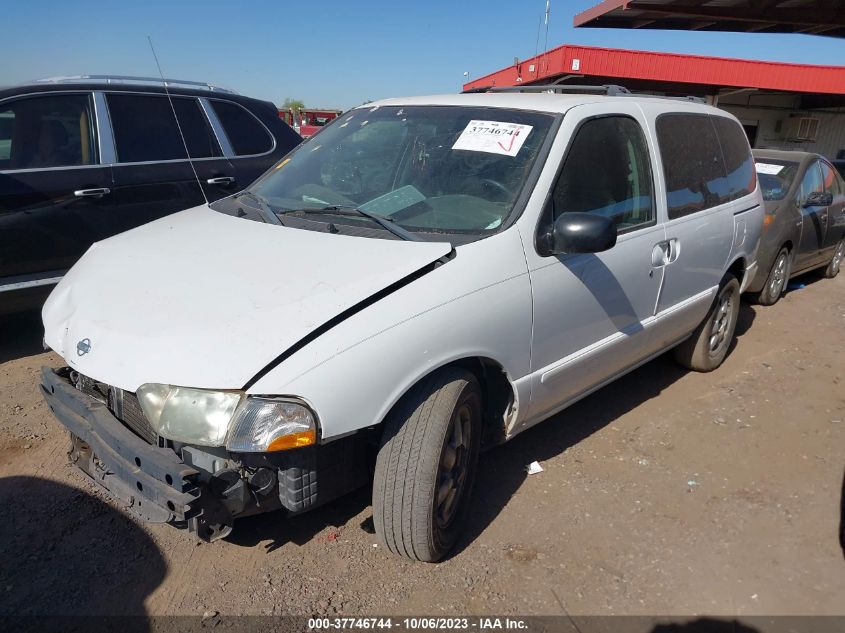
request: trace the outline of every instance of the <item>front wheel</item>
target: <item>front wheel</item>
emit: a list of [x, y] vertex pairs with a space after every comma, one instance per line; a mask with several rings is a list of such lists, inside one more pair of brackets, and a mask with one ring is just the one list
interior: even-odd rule
[[845, 257], [845, 237], [838, 244], [832, 259], [824, 271], [823, 276], [827, 278], [833, 278], [838, 275], [842, 262]]
[[373, 489], [373, 518], [379, 541], [391, 552], [419, 561], [434, 562], [440, 560], [454, 545], [461, 533], [477, 468], [481, 431], [481, 390], [474, 375], [460, 368], [446, 368], [436, 372], [414, 387], [394, 408], [388, 416], [376, 464]]
[[727, 274], [720, 285], [715, 301], [704, 320], [688, 339], [675, 348], [675, 358], [678, 363], [689, 369], [701, 372], [709, 372], [720, 366], [726, 356], [734, 337], [740, 302], [740, 286], [738, 280], [731, 274]]

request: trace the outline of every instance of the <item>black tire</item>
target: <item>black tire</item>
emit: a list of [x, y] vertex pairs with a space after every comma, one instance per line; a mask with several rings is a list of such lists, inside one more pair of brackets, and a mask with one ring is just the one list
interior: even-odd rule
[[790, 271], [789, 250], [784, 247], [779, 252], [773, 263], [764, 287], [756, 296], [756, 302], [761, 305], [770, 306], [775, 304], [781, 297], [788, 283]]
[[435, 372], [417, 385], [399, 401], [388, 416], [376, 464], [373, 489], [373, 516], [376, 533], [381, 544], [392, 552], [417, 561], [436, 562], [448, 553], [460, 535], [466, 515], [477, 468], [481, 431], [482, 396], [479, 385], [473, 374], [460, 368], [450, 367]]
[[732, 274], [728, 273], [723, 279], [716, 297], [706, 317], [689, 338], [675, 348], [675, 359], [681, 365], [694, 371], [705, 372], [712, 371], [721, 365], [733, 341], [740, 303], [740, 284]]
[[844, 258], [845, 258], [845, 237], [837, 245], [837, 247], [831, 260], [827, 267], [823, 272], [823, 277], [831, 279], [838, 275]]

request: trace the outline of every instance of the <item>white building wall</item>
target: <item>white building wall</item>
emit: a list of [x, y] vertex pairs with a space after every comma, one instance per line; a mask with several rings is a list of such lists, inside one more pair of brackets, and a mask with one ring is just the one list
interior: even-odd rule
[[[845, 150], [845, 108], [832, 108], [820, 110], [800, 110], [800, 97], [785, 95], [769, 95], [752, 92], [736, 94], [719, 99], [718, 106], [732, 113], [745, 125], [757, 125], [757, 136], [753, 147], [760, 148], [805, 151], [814, 152], [832, 159], [837, 157], [838, 153]], [[782, 135], [783, 121], [791, 116], [801, 116], [819, 119], [818, 135], [815, 142], [794, 142], [785, 140]]]

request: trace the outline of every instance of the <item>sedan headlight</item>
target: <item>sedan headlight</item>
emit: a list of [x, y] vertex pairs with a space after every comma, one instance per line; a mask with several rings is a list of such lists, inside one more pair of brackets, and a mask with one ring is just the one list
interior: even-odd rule
[[136, 392], [140, 405], [152, 427], [161, 435], [171, 440], [208, 446], [220, 446], [224, 444], [231, 420], [239, 404], [244, 397], [243, 392], [231, 391], [215, 391], [196, 389], [159, 384], [143, 384]]
[[228, 450], [235, 452], [263, 452], [285, 450], [315, 444], [317, 436], [315, 416], [307, 406], [292, 400], [248, 396], [238, 391], [214, 391], [151, 383], [142, 385], [136, 392], [140, 405], [152, 427], [162, 436], [174, 441], [209, 446], [226, 446]]

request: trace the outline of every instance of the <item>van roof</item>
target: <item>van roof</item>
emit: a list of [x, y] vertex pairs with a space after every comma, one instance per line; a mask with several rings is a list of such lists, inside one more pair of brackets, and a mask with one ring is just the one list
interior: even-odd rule
[[633, 94], [614, 96], [591, 94], [576, 94], [503, 92], [491, 93], [478, 92], [474, 93], [446, 94], [385, 99], [361, 105], [356, 109], [364, 109], [385, 106], [444, 105], [475, 107], [490, 107], [528, 110], [553, 113], [562, 113], [573, 107], [587, 104], [619, 102], [619, 103], [644, 102], [662, 105], [666, 111], [678, 111], [682, 112], [699, 111], [730, 117], [728, 112], [707, 105], [686, 100], [647, 95]]

